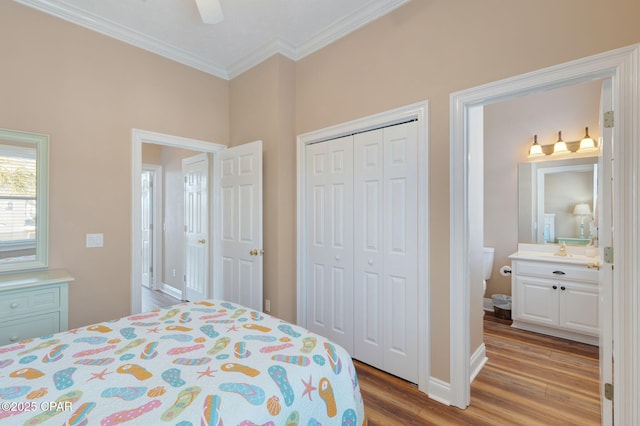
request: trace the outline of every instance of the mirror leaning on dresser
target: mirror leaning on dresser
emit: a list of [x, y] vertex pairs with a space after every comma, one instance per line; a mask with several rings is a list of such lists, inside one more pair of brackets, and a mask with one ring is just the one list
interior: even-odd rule
[[553, 244], [531, 244], [519, 243], [517, 252], [509, 256], [512, 263], [512, 327], [595, 345], [599, 345], [599, 321], [598, 314], [599, 292], [599, 257], [597, 247], [569, 246]]

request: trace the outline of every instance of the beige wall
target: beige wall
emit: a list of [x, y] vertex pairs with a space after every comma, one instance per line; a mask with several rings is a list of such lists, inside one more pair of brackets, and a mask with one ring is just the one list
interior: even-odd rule
[[[295, 135], [425, 99], [430, 100], [430, 194], [432, 361], [432, 375], [446, 381], [449, 376], [449, 93], [640, 41], [640, 4], [635, 0], [545, 0], [522, 2], [503, 0], [415, 0], [296, 63], [277, 55], [229, 83], [10, 2], [0, 2], [0, 50], [5, 53], [0, 73], [0, 88], [6, 101], [0, 104], [1, 126], [51, 134], [51, 267], [66, 267], [78, 278], [71, 290], [71, 326], [75, 326], [128, 314], [129, 303], [130, 249], [130, 131], [132, 127], [234, 145], [257, 139], [265, 140], [265, 296], [273, 299], [272, 312], [290, 321], [295, 318]], [[84, 249], [84, 233], [105, 232], [104, 249]], [[616, 26], [608, 31], [603, 19]]]
[[[70, 288], [70, 326], [75, 327], [130, 314], [131, 239], [131, 128], [138, 128], [227, 144], [228, 140], [228, 82], [20, 5], [11, 1], [0, 1], [0, 51], [3, 57], [0, 69], [0, 127], [50, 134], [50, 268], [67, 268], [76, 279]], [[104, 248], [85, 249], [86, 233], [104, 233]]]
[[[501, 276], [499, 270], [502, 265], [511, 265], [508, 256], [516, 251], [518, 242], [532, 242], [530, 241], [518, 241], [518, 164], [533, 161], [528, 158], [528, 150], [533, 141], [533, 135], [537, 133], [539, 145], [552, 145], [557, 139], [557, 132], [561, 130], [565, 141], [578, 141], [584, 136], [584, 128], [588, 126], [592, 137], [597, 141], [598, 133], [598, 114], [602, 81], [594, 81], [498, 103], [484, 107], [484, 234], [485, 246], [496, 248], [491, 279], [487, 283], [486, 298], [496, 293], [511, 294], [511, 278]], [[553, 157], [544, 157], [545, 162]]]
[[[432, 375], [445, 381], [449, 379], [449, 163], [449, 97], [450, 93], [493, 81], [635, 43], [640, 42], [640, 29], [635, 20], [640, 14], [640, 3], [634, 0], [617, 0], [606, 2], [595, 0], [546, 0], [523, 2], [500, 0], [415, 0], [391, 13], [298, 62], [296, 68], [296, 133], [303, 133], [425, 99], [430, 101], [430, 229], [431, 247], [430, 264], [432, 339]], [[615, 29], [606, 30], [606, 22], [614, 23]]]
[[259, 139], [263, 141], [264, 235], [264, 298], [271, 300], [271, 312], [285, 320], [296, 322], [296, 291], [295, 200], [296, 181], [295, 168], [295, 134], [294, 129], [295, 107], [295, 63], [279, 55], [276, 55], [231, 81], [230, 98], [231, 122], [231, 145], [237, 145]]

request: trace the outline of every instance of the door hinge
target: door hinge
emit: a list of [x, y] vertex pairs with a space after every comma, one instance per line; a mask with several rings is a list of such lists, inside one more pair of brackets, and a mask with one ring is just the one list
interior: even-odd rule
[[614, 262], [614, 251], [613, 247], [604, 247], [604, 252], [603, 250], [605, 264], [606, 263], [613, 264]]
[[607, 111], [606, 113], [605, 111], [603, 118], [604, 124], [604, 128], [613, 128], [614, 126], [614, 111]]
[[609, 383], [605, 383], [604, 388], [604, 394], [605, 398], [611, 401], [613, 401], [614, 395], [614, 389], [613, 384]]

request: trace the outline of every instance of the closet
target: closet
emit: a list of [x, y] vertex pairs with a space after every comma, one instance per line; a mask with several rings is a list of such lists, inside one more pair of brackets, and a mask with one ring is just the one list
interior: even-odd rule
[[306, 147], [305, 206], [307, 243], [306, 248], [306, 324], [310, 330], [330, 338], [347, 349], [354, 358], [412, 382], [418, 383], [418, 182], [417, 121], [404, 123], [313, 144]]

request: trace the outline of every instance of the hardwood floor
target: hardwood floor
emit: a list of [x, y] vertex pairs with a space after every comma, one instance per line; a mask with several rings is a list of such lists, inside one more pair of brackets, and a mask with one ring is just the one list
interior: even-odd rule
[[[472, 384], [471, 395], [471, 406], [464, 410], [443, 405], [430, 399], [412, 384], [362, 363], [355, 361], [369, 425], [435, 425], [440, 426], [447, 425], [600, 425], [598, 347], [514, 329], [510, 327], [510, 322], [486, 314], [484, 322], [484, 339], [489, 360]], [[175, 304], [181, 301], [158, 291], [142, 288], [143, 312]]]
[[582, 425], [600, 425], [598, 347], [514, 329], [509, 326], [509, 322], [487, 315], [484, 322], [488, 362], [473, 382], [471, 392], [471, 405], [465, 410], [446, 406], [429, 399], [412, 384], [355, 361], [369, 425]]
[[173, 305], [181, 302], [181, 301], [168, 295], [167, 294], [157, 290], [152, 290], [146, 287], [142, 286], [142, 295], [141, 312], [146, 312], [151, 310]]

